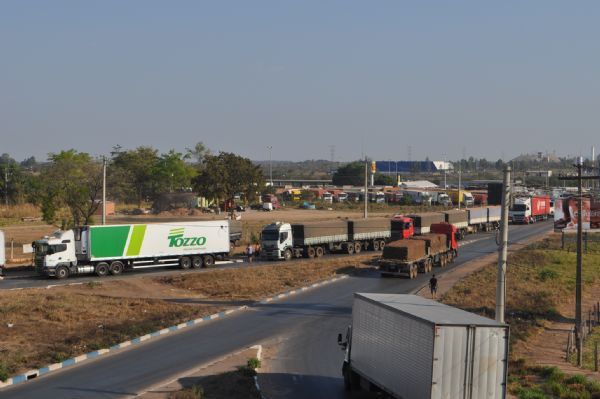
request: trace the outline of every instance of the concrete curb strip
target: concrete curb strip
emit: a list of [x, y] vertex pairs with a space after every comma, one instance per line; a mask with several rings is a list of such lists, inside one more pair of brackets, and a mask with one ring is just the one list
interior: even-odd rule
[[[224, 317], [232, 313], [240, 311], [249, 308], [245, 305], [185, 322], [166, 328], [114, 345], [107, 349], [102, 349], [91, 352], [57, 363], [37, 369], [31, 370], [19, 375], [9, 378], [4, 382], [0, 382], [0, 389], [31, 380], [48, 373], [57, 370], [111, 353], [133, 345], [137, 345], [156, 337], [161, 336], [208, 321]], [[255, 303], [260, 304], [265, 304], [273, 301], [279, 299], [303, 292], [310, 289], [328, 284], [348, 277], [348, 275], [341, 275], [341, 276], [326, 280], [303, 287], [285, 292]]]

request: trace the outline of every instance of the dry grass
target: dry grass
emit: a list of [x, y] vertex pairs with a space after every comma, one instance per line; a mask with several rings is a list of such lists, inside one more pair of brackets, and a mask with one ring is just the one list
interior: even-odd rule
[[[209, 272], [173, 277], [129, 279], [62, 287], [49, 290], [32, 289], [20, 291], [0, 291], [0, 371], [6, 370], [6, 377], [32, 368], [36, 368], [137, 337], [181, 322], [217, 312], [236, 305], [241, 301], [252, 301], [305, 285], [342, 273], [350, 273], [362, 266], [360, 262], [369, 260], [373, 255], [363, 255], [358, 257], [311, 261], [293, 264], [275, 263], [271, 266], [226, 270], [216, 269]], [[221, 303], [214, 305], [214, 299]]]
[[[519, 357], [520, 347], [530, 337], [550, 321], [565, 317], [558, 310], [563, 305], [571, 302], [575, 289], [575, 254], [560, 249], [560, 236], [556, 234], [540, 242], [531, 245], [511, 255], [507, 272], [506, 319], [511, 328], [511, 360], [509, 373], [512, 377], [511, 390], [521, 398], [556, 397], [571, 397], [550, 393], [546, 384], [551, 383], [541, 370], [528, 366], [526, 361]], [[442, 302], [492, 318], [494, 317], [496, 276], [496, 264], [491, 264], [459, 282], [442, 298]], [[584, 254], [583, 282], [588, 286], [597, 281], [600, 276], [600, 253], [594, 251]], [[563, 387], [565, 395], [570, 392], [570, 388]], [[543, 396], [527, 396], [535, 395], [537, 391], [543, 392]]]
[[23, 204], [19, 205], [0, 206], [0, 220], [5, 219], [19, 219], [27, 217], [41, 217], [41, 212], [39, 208], [31, 204]]

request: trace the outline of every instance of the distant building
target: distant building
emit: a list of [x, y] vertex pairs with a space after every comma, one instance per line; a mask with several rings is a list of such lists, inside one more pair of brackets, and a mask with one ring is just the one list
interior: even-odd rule
[[389, 174], [398, 173], [431, 173], [442, 172], [445, 170], [452, 170], [453, 168], [451, 163], [446, 161], [376, 161], [376, 169], [378, 173], [385, 173]]
[[429, 181], [425, 180], [420, 180], [416, 181], [405, 181], [400, 184], [400, 187], [406, 189], [430, 189], [439, 188], [439, 186]]
[[552, 176], [552, 170], [531, 170], [525, 172], [527, 176], [534, 176], [548, 178]]

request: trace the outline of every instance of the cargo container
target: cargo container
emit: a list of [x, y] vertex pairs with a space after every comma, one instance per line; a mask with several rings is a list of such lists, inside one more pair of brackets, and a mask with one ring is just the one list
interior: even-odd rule
[[5, 265], [6, 261], [5, 256], [5, 240], [4, 233], [1, 229], [0, 232], [0, 279], [2, 278]]
[[427, 205], [432, 205], [432, 196], [430, 192], [423, 190], [403, 190], [402, 192], [404, 196], [411, 198], [412, 202], [416, 204]]
[[488, 205], [501, 205], [502, 201], [503, 189], [503, 183], [499, 182], [490, 182], [492, 183], [488, 183]]
[[328, 253], [340, 252], [350, 254], [359, 253], [363, 250], [380, 250], [384, 248], [391, 235], [390, 219], [379, 218], [361, 220], [339, 220], [312, 222], [300, 224], [293, 224], [277, 222], [264, 227], [262, 233], [262, 257], [269, 260], [289, 260], [295, 257], [305, 257], [309, 258], [320, 257]]
[[419, 236], [415, 236], [408, 240], [400, 240], [389, 242], [384, 249], [382, 256], [378, 262], [381, 275], [386, 276], [406, 275], [411, 279], [416, 278], [418, 272], [429, 273], [434, 265], [443, 267], [448, 263], [453, 262], [457, 255], [458, 246], [456, 241], [457, 231], [456, 227], [451, 224], [445, 223], [436, 223], [431, 225], [432, 233]]
[[497, 228], [500, 220], [500, 207], [495, 206], [487, 207], [475, 207], [467, 209], [469, 229], [470, 232], [489, 231]]
[[413, 220], [415, 234], [425, 234], [430, 232], [430, 228], [431, 224], [445, 222], [445, 217], [443, 213], [431, 212], [424, 213], [405, 215]]
[[509, 339], [509, 326], [490, 319], [414, 295], [363, 293], [355, 293], [352, 314], [352, 321], [346, 332], [346, 339], [338, 334], [338, 343], [345, 352], [342, 370], [345, 388], [349, 390], [365, 388], [369, 390], [376, 389], [396, 398], [441, 399], [502, 399], [506, 398]]
[[56, 277], [60, 279], [73, 275], [94, 273], [99, 276], [105, 276], [109, 274], [117, 275], [129, 269], [160, 266], [179, 266], [185, 269], [193, 267], [212, 266], [217, 257], [224, 257], [229, 253], [230, 247], [229, 224], [225, 219], [220, 221], [203, 221], [195, 222], [115, 225], [84, 226], [72, 230], [55, 232], [52, 236], [34, 242], [35, 266], [39, 274]]
[[462, 240], [467, 233], [471, 232], [470, 229], [468, 217], [468, 214], [466, 210], [450, 210], [442, 212], [446, 222], [454, 225], [458, 230], [458, 239]]

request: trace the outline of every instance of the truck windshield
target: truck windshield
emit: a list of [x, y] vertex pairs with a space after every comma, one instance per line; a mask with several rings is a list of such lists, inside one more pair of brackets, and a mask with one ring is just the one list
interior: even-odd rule
[[514, 204], [513, 207], [513, 211], [526, 211], [526, 205], [524, 204]]
[[48, 249], [48, 245], [47, 244], [39, 243], [35, 243], [35, 254], [38, 255], [44, 255], [46, 254]]
[[265, 241], [278, 241], [279, 239], [279, 232], [276, 230], [264, 230], [262, 233], [262, 240]]

